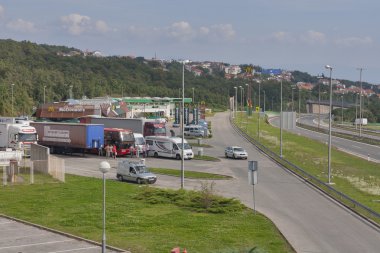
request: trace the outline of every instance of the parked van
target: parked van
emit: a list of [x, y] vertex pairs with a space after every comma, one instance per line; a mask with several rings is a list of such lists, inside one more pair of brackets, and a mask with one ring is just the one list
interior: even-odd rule
[[139, 133], [133, 133], [135, 141], [136, 154], [138, 150], [139, 155], [147, 153], [146, 152], [146, 142], [144, 137], [143, 134]]
[[204, 137], [205, 135], [205, 131], [203, 127], [199, 125], [189, 125], [184, 127], [184, 135], [187, 136], [191, 136]]
[[[172, 158], [181, 159], [182, 147], [182, 138], [178, 137], [160, 136], [146, 136], [146, 140], [148, 156], [161, 157], [167, 157]], [[184, 138], [184, 159], [190, 159], [194, 158], [194, 154], [191, 147]]]

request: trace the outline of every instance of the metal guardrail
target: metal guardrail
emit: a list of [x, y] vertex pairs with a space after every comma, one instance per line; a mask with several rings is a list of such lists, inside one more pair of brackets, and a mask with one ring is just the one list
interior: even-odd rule
[[335, 189], [330, 185], [322, 181], [316, 177], [307, 172], [303, 169], [278, 155], [250, 136], [245, 132], [240, 129], [230, 117], [231, 124], [236, 131], [243, 137], [258, 148], [261, 151], [270, 157], [270, 158], [283, 167], [291, 171], [315, 187], [324, 192], [337, 201], [378, 227], [380, 227], [380, 213], [377, 212], [362, 204], [351, 198], [345, 194]]

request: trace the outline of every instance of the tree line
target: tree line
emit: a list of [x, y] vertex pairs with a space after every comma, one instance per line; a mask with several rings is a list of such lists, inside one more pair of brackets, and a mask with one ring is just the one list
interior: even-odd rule
[[[63, 101], [69, 98], [71, 89], [74, 98], [79, 99], [83, 97], [91, 98], [107, 96], [114, 97], [130, 96], [151, 97], [182, 97], [182, 66], [180, 62], [174, 61], [164, 63], [154, 60], [147, 60], [142, 57], [131, 58], [114, 56], [106, 57], [85, 56], [80, 50], [63, 46], [41, 45], [26, 41], [18, 42], [11, 40], [0, 40], [0, 116], [10, 116], [13, 110], [13, 116], [29, 115], [40, 105], [45, 102]], [[258, 84], [241, 78], [225, 79], [223, 70], [216, 70], [211, 72], [205, 71], [203, 76], [196, 76], [186, 70], [185, 75], [185, 97], [192, 98], [194, 93], [195, 103], [205, 102], [207, 106], [216, 110], [224, 110], [228, 108], [229, 97], [236, 95], [234, 87], [242, 86], [245, 90], [244, 101], [251, 95], [254, 104], [258, 106]], [[317, 78], [295, 70], [292, 82], [283, 82], [283, 104], [284, 108], [306, 111], [305, 100], [318, 98], [318, 92], [316, 88], [308, 93], [303, 91], [299, 92], [292, 90], [296, 81], [317, 82]], [[265, 104], [266, 110], [280, 110], [280, 90], [278, 81], [268, 80], [262, 75], [260, 95], [261, 107]], [[380, 120], [379, 110], [380, 106], [379, 99], [371, 98], [364, 101], [364, 109], [375, 122]], [[251, 94], [246, 94], [248, 82], [252, 86]], [[349, 95], [345, 100], [354, 102], [355, 96]], [[242, 98], [239, 90], [238, 96], [239, 104]], [[255, 65], [255, 69], [261, 67]], [[73, 52], [78, 52], [68, 56]], [[301, 108], [296, 107], [301, 104]]]

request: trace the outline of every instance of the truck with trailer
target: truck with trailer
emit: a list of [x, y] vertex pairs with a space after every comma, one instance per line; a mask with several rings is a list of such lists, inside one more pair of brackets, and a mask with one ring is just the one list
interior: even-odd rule
[[31, 143], [36, 144], [38, 138], [36, 129], [30, 125], [29, 121], [19, 120], [17, 118], [9, 117], [0, 117], [0, 150], [5, 150], [10, 147], [13, 150], [22, 150], [25, 156], [30, 156]]
[[166, 136], [166, 126], [164, 122], [157, 121], [153, 120], [154, 121], [143, 118], [124, 118], [106, 117], [102, 117], [84, 116], [79, 119], [80, 123], [95, 124], [104, 124], [104, 127], [109, 128], [118, 128], [131, 129], [135, 133], [140, 133], [144, 136]]
[[39, 122], [31, 122], [30, 124], [35, 128], [39, 137], [38, 144], [45, 146], [50, 148], [50, 153], [61, 153], [65, 154], [80, 153], [93, 152], [104, 146], [104, 126], [101, 124], [89, 124], [67, 123]]

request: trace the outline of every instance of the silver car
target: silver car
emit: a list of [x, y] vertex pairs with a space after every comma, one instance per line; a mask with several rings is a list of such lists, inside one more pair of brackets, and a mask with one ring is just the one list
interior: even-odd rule
[[245, 149], [242, 148], [237, 146], [230, 146], [225, 149], [225, 157], [228, 158], [230, 157], [236, 159], [247, 159], [248, 157], [248, 155]]

